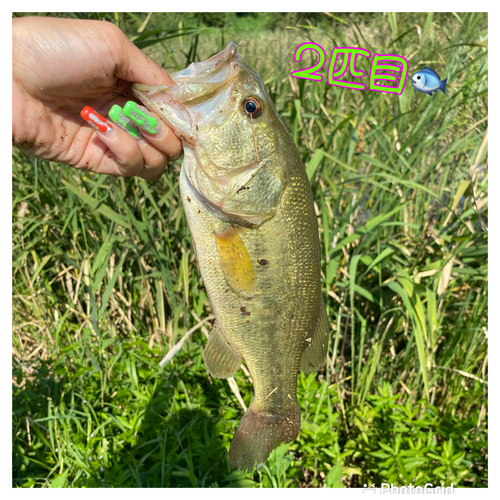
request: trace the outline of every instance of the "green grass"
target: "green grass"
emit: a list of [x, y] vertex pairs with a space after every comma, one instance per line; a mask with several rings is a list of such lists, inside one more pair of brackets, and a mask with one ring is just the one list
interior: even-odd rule
[[[224, 27], [209, 27], [211, 21], [190, 15], [153, 14], [139, 42], [155, 39], [147, 31], [162, 26], [168, 30], [157, 37], [182, 34], [150, 45], [144, 50], [171, 71], [212, 55], [232, 39], [239, 44], [241, 54], [261, 75], [301, 153], [311, 179], [323, 248], [323, 288], [332, 330], [327, 363], [319, 372], [298, 378], [303, 427], [297, 440], [277, 448], [259, 472], [246, 474], [230, 471], [227, 449], [244, 410], [226, 381], [210, 378], [201, 358], [211, 322], [198, 323], [212, 314], [197, 270], [189, 232], [178, 194], [179, 161], [157, 183], [87, 174], [63, 165], [37, 160], [13, 150], [13, 486], [35, 487], [361, 487], [365, 484], [424, 484], [487, 487], [487, 299], [488, 217], [487, 188], [487, 15], [457, 14], [313, 15], [291, 20], [304, 26], [288, 30], [287, 17], [266, 17], [267, 29], [257, 29], [259, 19], [229, 17]], [[328, 54], [334, 46], [358, 46], [374, 52], [404, 55], [410, 62], [410, 74], [427, 64], [449, 79], [445, 95], [424, 96], [407, 84], [403, 96], [341, 89], [319, 82], [290, 79], [289, 72], [300, 67], [291, 58], [296, 47], [308, 39], [322, 44]], [[133, 38], [147, 15], [107, 15]], [[246, 406], [252, 402], [252, 385], [242, 370], [234, 376]], [[164, 369], [158, 362], [194, 326], [199, 325]]]

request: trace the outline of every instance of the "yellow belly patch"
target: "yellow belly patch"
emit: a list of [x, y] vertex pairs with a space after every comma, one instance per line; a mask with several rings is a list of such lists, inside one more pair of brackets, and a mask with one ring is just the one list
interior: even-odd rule
[[254, 288], [255, 274], [254, 268], [245, 244], [236, 230], [231, 225], [221, 233], [213, 232], [215, 239], [222, 270], [229, 285], [236, 293], [248, 298], [252, 297]]

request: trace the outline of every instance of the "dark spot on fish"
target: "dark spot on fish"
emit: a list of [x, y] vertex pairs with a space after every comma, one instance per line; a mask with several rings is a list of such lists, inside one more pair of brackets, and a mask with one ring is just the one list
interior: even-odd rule
[[241, 314], [244, 316], [249, 316], [250, 314], [250, 312], [246, 310], [246, 307], [242, 306], [244, 307], [240, 307]]
[[250, 323], [250, 321], [248, 320], [246, 320], [246, 323]]
[[240, 191], [250, 189], [250, 188], [245, 186], [241, 186], [237, 191], [238, 194]]
[[269, 263], [270, 262], [266, 259], [257, 259], [257, 263], [261, 265], [262, 266], [268, 265]]
[[183, 140], [185, 141], [185, 136], [183, 135], [178, 136]]
[[196, 129], [198, 132], [199, 128], [198, 130], [198, 125], [196, 125]]
[[190, 202], [191, 202], [191, 199], [188, 195], [187, 197], [187, 201]]
[[201, 213], [200, 209], [199, 211], [198, 209], [198, 213]]
[[229, 292], [229, 289], [227, 289], [226, 288], [225, 293]]

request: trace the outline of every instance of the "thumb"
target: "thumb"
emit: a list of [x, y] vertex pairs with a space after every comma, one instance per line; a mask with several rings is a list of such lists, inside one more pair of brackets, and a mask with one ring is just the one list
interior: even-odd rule
[[124, 80], [135, 83], [140, 83], [150, 85], [157, 85], [164, 84], [170, 86], [175, 86], [176, 84], [166, 71], [162, 68], [137, 47], [117, 28], [121, 49], [118, 53], [116, 64], [115, 76]]

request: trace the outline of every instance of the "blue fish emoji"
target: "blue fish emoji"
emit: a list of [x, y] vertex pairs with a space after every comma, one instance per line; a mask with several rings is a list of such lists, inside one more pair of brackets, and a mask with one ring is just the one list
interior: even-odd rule
[[437, 90], [441, 90], [445, 94], [445, 90], [447, 79], [441, 81], [439, 75], [435, 71], [428, 67], [424, 67], [421, 71], [419, 71], [412, 75], [411, 80], [412, 85], [416, 90], [427, 94], [432, 96], [433, 92], [437, 92]]

